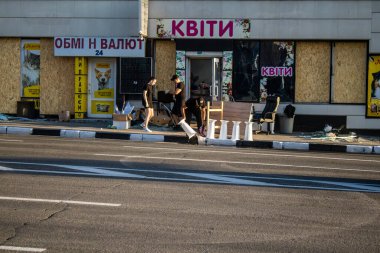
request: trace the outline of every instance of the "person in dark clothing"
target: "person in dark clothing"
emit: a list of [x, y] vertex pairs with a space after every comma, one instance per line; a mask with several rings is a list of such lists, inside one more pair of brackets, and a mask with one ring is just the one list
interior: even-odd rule
[[153, 109], [153, 87], [156, 83], [156, 79], [155, 77], [151, 77], [148, 82], [148, 83], [144, 85], [143, 90], [142, 99], [142, 103], [145, 109], [145, 121], [140, 125], [144, 130], [148, 132], [152, 132], [148, 127], [149, 122], [151, 118], [152, 118], [154, 114]]
[[186, 121], [190, 126], [190, 123], [192, 115], [195, 115], [197, 123], [197, 126], [199, 134], [204, 137], [205, 135], [204, 133], [203, 114], [202, 112], [205, 107], [205, 101], [203, 97], [199, 97], [197, 98], [193, 97], [193, 98], [188, 99], [185, 104], [186, 106], [185, 113], [186, 117]]
[[173, 123], [178, 124], [180, 116], [181, 117], [186, 120], [185, 109], [186, 108], [185, 101], [186, 97], [185, 92], [185, 86], [183, 82], [181, 82], [178, 75], [173, 75], [171, 79], [172, 82], [174, 82], [175, 87], [173, 95], [174, 95], [175, 99], [174, 105], [172, 109], [172, 114], [175, 118], [176, 122]]

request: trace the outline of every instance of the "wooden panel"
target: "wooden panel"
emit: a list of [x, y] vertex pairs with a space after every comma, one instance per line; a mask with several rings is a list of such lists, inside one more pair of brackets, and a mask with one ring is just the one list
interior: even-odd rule
[[0, 65], [0, 113], [17, 114], [17, 103], [20, 99], [20, 88], [21, 84], [20, 75], [21, 64], [20, 55], [20, 39], [6, 38], [0, 38], [0, 58], [2, 62]]
[[163, 40], [156, 40], [156, 55], [155, 70], [157, 81], [157, 90], [159, 91], [172, 89], [171, 81], [170, 80], [172, 75], [175, 74], [176, 62], [176, 46], [175, 42], [171, 41]]
[[54, 57], [54, 50], [53, 39], [41, 39], [41, 91], [40, 114], [57, 114], [61, 111], [70, 111], [73, 115], [74, 109], [74, 57]]
[[330, 42], [297, 42], [296, 51], [296, 73], [295, 96], [295, 102], [310, 103], [328, 103], [330, 98], [330, 73], [331, 51], [331, 46]]
[[334, 76], [332, 92], [332, 102], [337, 103], [366, 103], [366, 80], [367, 42], [339, 42], [335, 43], [333, 61]]

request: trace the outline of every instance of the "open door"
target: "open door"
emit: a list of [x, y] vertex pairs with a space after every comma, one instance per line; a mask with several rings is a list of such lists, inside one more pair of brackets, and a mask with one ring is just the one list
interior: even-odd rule
[[220, 67], [220, 59], [218, 58], [212, 58], [212, 85], [210, 91], [210, 96], [212, 97], [212, 101], [220, 101], [221, 99], [221, 92], [220, 79], [221, 74]]

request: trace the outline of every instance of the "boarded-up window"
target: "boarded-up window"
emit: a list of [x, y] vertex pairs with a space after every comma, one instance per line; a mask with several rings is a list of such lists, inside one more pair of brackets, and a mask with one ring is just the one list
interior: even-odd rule
[[0, 58], [2, 59], [2, 63], [0, 65], [0, 71], [1, 75], [0, 80], [0, 113], [6, 113], [15, 114], [17, 106], [17, 101], [20, 100], [20, 89], [21, 75], [16, 73], [20, 73], [21, 64], [20, 57], [20, 39], [12, 38], [0, 38]]
[[366, 103], [366, 70], [367, 48], [367, 42], [337, 42], [333, 44], [333, 71], [331, 91], [331, 103]]
[[298, 42], [296, 50], [297, 59], [296, 60], [296, 77], [295, 98], [295, 102], [302, 103], [328, 103], [330, 98], [330, 82], [331, 42]]
[[175, 74], [176, 66], [176, 46], [175, 42], [171, 41], [164, 41], [157, 40], [155, 46], [156, 44], [155, 57], [155, 70], [157, 81], [157, 90], [168, 90], [172, 89], [172, 85], [170, 81], [171, 75]]
[[54, 57], [54, 43], [53, 39], [45, 38], [41, 40], [41, 79], [40, 84], [41, 88], [40, 99], [40, 114], [44, 114], [48, 115], [57, 114], [63, 111], [67, 111], [74, 112], [74, 69], [75, 57]]

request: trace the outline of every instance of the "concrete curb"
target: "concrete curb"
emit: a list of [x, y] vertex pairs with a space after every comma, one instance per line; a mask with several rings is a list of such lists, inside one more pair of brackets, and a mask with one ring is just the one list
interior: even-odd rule
[[79, 134], [79, 138], [95, 138], [96, 134], [96, 132], [94, 131], [80, 131]]
[[67, 130], [63, 129], [62, 131], [61, 129], [60, 135], [61, 137], [70, 138], [79, 138], [80, 136], [80, 131], [78, 130]]
[[373, 151], [373, 146], [369, 146], [355, 145], [347, 145], [347, 152], [350, 153], [362, 153], [371, 154]]
[[7, 134], [7, 126], [0, 126], [0, 134]]
[[17, 127], [7, 127], [7, 134], [24, 135], [32, 135], [33, 131], [33, 128]]
[[[76, 130], [66, 129], [33, 128], [8, 126], [0, 126], [0, 134], [31, 135], [58, 136], [69, 138], [107, 139], [114, 139], [135, 141], [148, 142], [164, 142], [187, 143], [191, 143], [186, 136], [175, 136], [151, 134], [134, 134], [113, 132]], [[298, 150], [313, 151], [336, 152], [366, 154], [380, 154], [380, 146], [351, 145], [322, 144], [299, 142], [269, 141], [247, 141], [241, 140], [233, 141], [230, 139], [225, 140], [204, 138], [198, 137], [198, 144], [201, 145], [228, 146], [240, 148], [259, 148], [285, 150]]]
[[309, 143], [293, 142], [283, 142], [283, 149], [290, 150], [309, 150]]
[[273, 149], [283, 149], [283, 142], [275, 141], [273, 141]]
[[164, 142], [165, 140], [164, 135], [154, 135], [144, 134], [146, 135], [142, 135], [142, 141], [153, 142]]
[[206, 138], [205, 144], [208, 145], [225, 146], [236, 146], [236, 141], [228, 139], [227, 140], [213, 139], [208, 139]]

